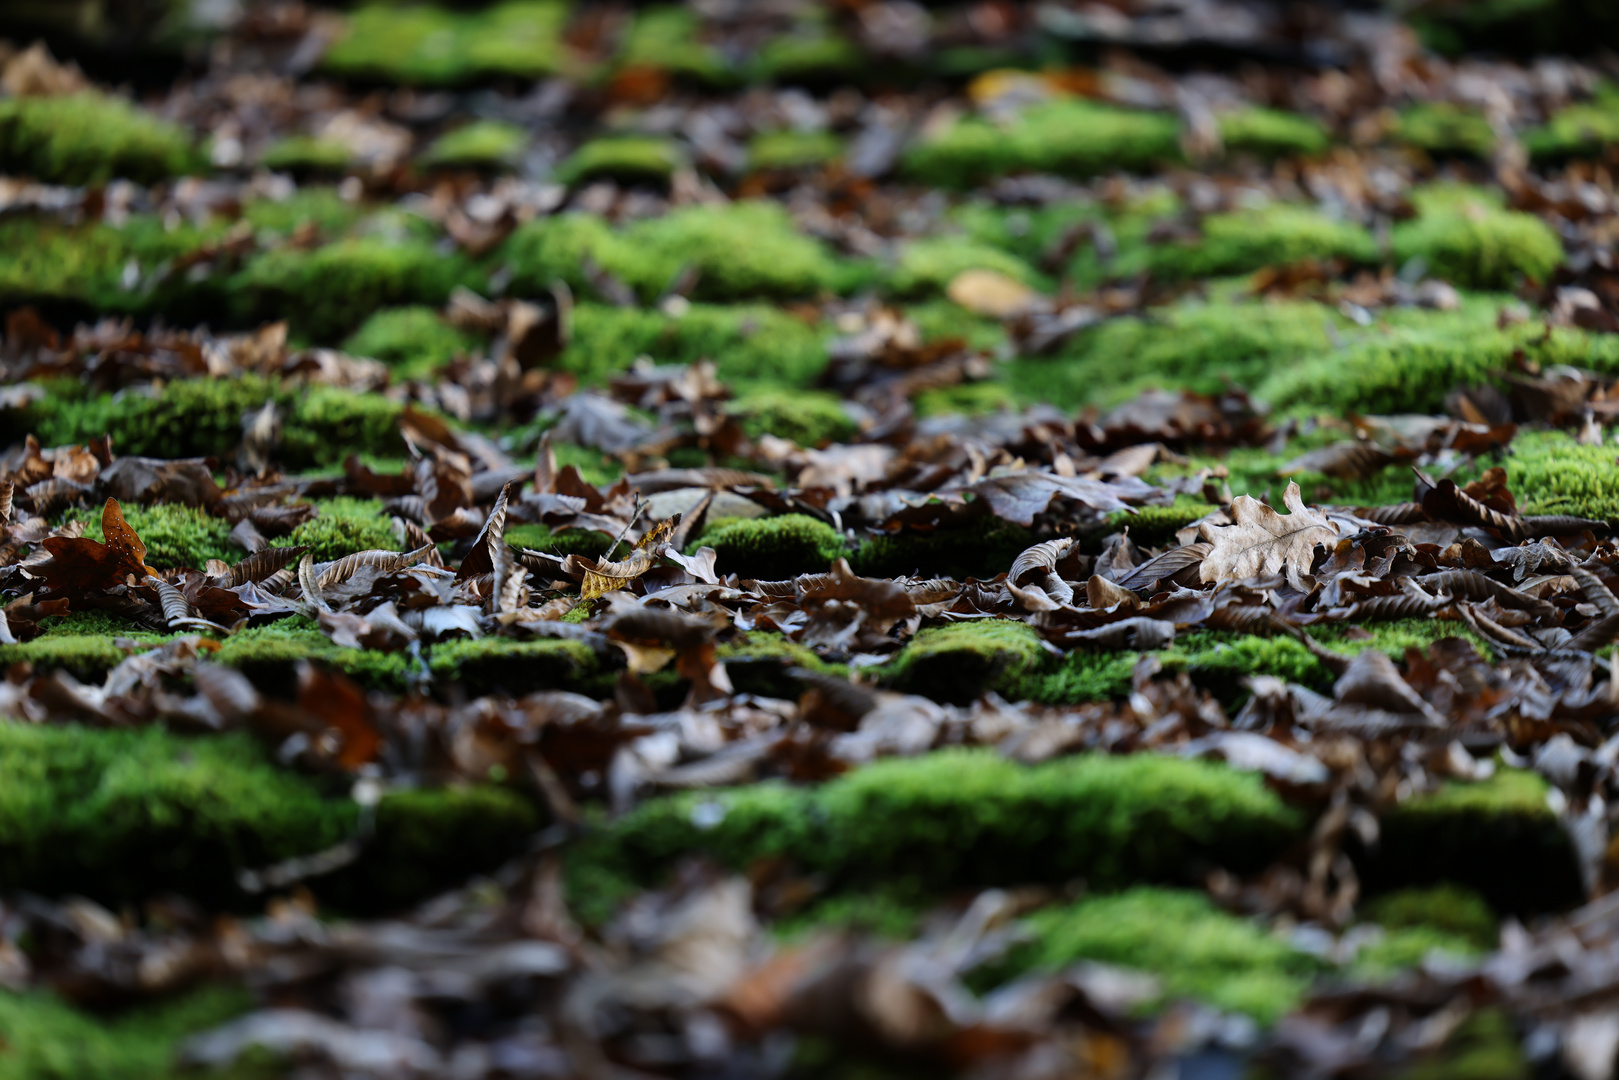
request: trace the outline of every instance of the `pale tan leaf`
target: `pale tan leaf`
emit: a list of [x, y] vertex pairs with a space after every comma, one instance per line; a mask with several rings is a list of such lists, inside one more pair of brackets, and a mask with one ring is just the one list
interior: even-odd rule
[[1207, 524], [1202, 527], [1202, 537], [1213, 545], [1201, 566], [1201, 579], [1205, 583], [1279, 573], [1285, 570], [1297, 573], [1309, 573], [1315, 544], [1331, 544], [1337, 540], [1337, 530], [1326, 517], [1304, 505], [1298, 484], [1290, 482], [1282, 498], [1290, 513], [1282, 514], [1250, 496], [1239, 496], [1233, 500], [1230, 511], [1233, 524], [1225, 526]]
[[995, 318], [1009, 318], [1026, 312], [1037, 300], [1038, 294], [1026, 285], [1003, 273], [989, 269], [974, 268], [962, 272], [950, 281], [946, 291], [950, 300], [973, 313]]

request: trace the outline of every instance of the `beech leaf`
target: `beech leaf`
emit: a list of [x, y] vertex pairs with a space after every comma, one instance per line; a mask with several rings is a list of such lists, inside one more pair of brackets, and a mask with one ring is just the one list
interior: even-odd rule
[[1337, 540], [1337, 529], [1325, 516], [1304, 506], [1298, 484], [1290, 481], [1282, 498], [1290, 513], [1284, 514], [1250, 496], [1239, 496], [1233, 500], [1230, 511], [1233, 524], [1224, 526], [1204, 524], [1201, 537], [1214, 545], [1202, 563], [1201, 578], [1204, 583], [1247, 578], [1286, 571], [1306, 573], [1310, 570], [1315, 544], [1330, 544]]

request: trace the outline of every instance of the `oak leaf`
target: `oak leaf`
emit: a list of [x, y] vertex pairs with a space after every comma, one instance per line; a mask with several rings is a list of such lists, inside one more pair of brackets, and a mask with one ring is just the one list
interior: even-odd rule
[[1282, 498], [1290, 513], [1282, 514], [1250, 496], [1240, 496], [1233, 500], [1230, 511], [1233, 524], [1224, 526], [1205, 524], [1201, 529], [1203, 538], [1214, 545], [1202, 563], [1201, 580], [1206, 583], [1284, 572], [1309, 573], [1316, 543], [1330, 544], [1337, 539], [1337, 530], [1326, 517], [1304, 505], [1298, 484], [1290, 481]]

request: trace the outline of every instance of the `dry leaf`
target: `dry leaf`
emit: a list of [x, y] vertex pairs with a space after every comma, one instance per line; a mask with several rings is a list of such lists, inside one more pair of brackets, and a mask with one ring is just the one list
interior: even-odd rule
[[1229, 513], [1234, 523], [1228, 526], [1204, 525], [1201, 530], [1202, 538], [1214, 545], [1202, 563], [1201, 578], [1204, 583], [1246, 578], [1286, 571], [1308, 574], [1312, 563], [1315, 544], [1330, 544], [1337, 540], [1337, 529], [1323, 515], [1304, 506], [1297, 482], [1290, 482], [1282, 498], [1290, 513], [1283, 514], [1249, 496], [1240, 496], [1233, 500]]
[[1039, 294], [1026, 285], [1003, 273], [992, 270], [975, 268], [963, 271], [950, 281], [946, 291], [949, 299], [973, 313], [994, 318], [1011, 318], [1028, 311], [1038, 300]]

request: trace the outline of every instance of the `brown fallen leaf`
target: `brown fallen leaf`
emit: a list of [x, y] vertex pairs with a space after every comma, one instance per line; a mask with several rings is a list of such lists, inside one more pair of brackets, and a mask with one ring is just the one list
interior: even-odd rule
[[1233, 525], [1223, 526], [1205, 524], [1201, 529], [1202, 538], [1214, 545], [1201, 564], [1201, 580], [1205, 583], [1246, 578], [1280, 572], [1309, 573], [1316, 543], [1331, 544], [1338, 538], [1337, 529], [1327, 518], [1305, 506], [1297, 482], [1289, 482], [1282, 498], [1290, 513], [1284, 515], [1250, 496], [1239, 496], [1233, 500], [1230, 510]]

